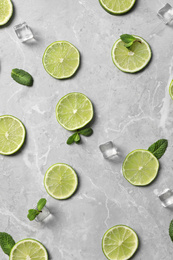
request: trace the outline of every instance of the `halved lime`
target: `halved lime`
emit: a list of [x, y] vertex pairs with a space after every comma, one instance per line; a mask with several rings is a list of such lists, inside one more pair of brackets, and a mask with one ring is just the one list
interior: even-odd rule
[[133, 185], [138, 186], [144, 186], [149, 184], [156, 178], [159, 168], [159, 162], [155, 156], [150, 152], [147, 150], [141, 149], [137, 149], [128, 154], [124, 161], [122, 169], [124, 177]]
[[0, 154], [6, 155], [10, 155], [16, 152], [20, 149], [24, 142], [26, 134], [26, 132], [25, 128], [23, 124], [20, 120], [13, 116], [9, 115], [2, 115], [4, 116], [0, 116]]
[[59, 163], [52, 165], [47, 171], [44, 178], [44, 184], [45, 188], [49, 195], [56, 199], [62, 200], [71, 197], [74, 192], [76, 191], [78, 184], [78, 178], [76, 173], [73, 168], [66, 164], [62, 163]]
[[91, 102], [84, 94], [76, 92], [74, 92], [66, 95], [60, 99], [56, 107], [56, 116], [57, 120], [61, 126], [62, 125], [66, 130], [73, 131], [81, 128], [88, 124], [92, 119], [93, 117], [93, 107]]
[[117, 225], [107, 230], [103, 237], [102, 242], [102, 248], [103, 252], [108, 259], [111, 260], [125, 260], [129, 259], [133, 256], [137, 249], [139, 244], [138, 237], [135, 231], [129, 227], [124, 225]]
[[0, 0], [0, 26], [5, 25], [10, 19], [13, 13], [13, 5], [11, 1], [12, 0]]
[[124, 1], [118, 0], [99, 0], [100, 2], [100, 3], [105, 10], [110, 13], [113, 14], [117, 15], [126, 13], [127, 12], [133, 7], [136, 1], [137, 0], [128, 0]]
[[43, 58], [43, 65], [46, 71], [53, 77], [59, 79], [63, 79], [71, 77], [76, 71], [78, 69], [80, 62], [80, 56], [79, 52], [75, 46], [70, 43], [66, 41], [56, 41], [48, 46], [44, 53]]
[[24, 239], [15, 244], [10, 253], [10, 255], [9, 260], [48, 260], [48, 255], [47, 251], [43, 245], [38, 241], [33, 239], [27, 238], [28, 239]]
[[145, 40], [138, 36], [133, 35], [138, 41], [134, 42], [132, 46], [129, 48], [124, 47], [124, 42], [120, 39], [117, 40], [114, 44], [112, 48], [111, 56], [114, 63], [121, 71], [129, 73], [134, 73], [139, 71], [143, 69], [149, 62], [151, 58], [152, 53], [149, 45]]
[[172, 80], [169, 86], [169, 93], [171, 98], [173, 99], [173, 80]]

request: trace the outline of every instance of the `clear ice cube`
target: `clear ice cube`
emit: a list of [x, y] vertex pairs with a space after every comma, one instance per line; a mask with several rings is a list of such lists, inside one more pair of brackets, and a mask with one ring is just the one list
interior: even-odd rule
[[158, 195], [159, 198], [161, 202], [164, 207], [167, 207], [173, 204], [173, 190], [167, 189], [165, 189], [162, 193]]
[[41, 213], [38, 213], [40, 214], [36, 216], [35, 221], [40, 222], [42, 222], [44, 220], [51, 214], [49, 210], [45, 205], [44, 208], [43, 208]]
[[168, 3], [166, 4], [165, 5], [165, 6], [159, 10], [157, 14], [160, 19], [163, 20], [164, 23], [167, 24], [172, 20], [173, 20], [173, 10], [172, 6]]
[[103, 144], [100, 145], [99, 148], [102, 153], [102, 154], [105, 159], [111, 159], [112, 157], [116, 157], [118, 154], [117, 150], [112, 141], [108, 141], [110, 142], [107, 142]]
[[30, 28], [26, 23], [27, 22], [24, 22], [15, 26], [14, 27], [15, 32], [17, 36], [21, 41], [21, 42], [25, 42], [29, 40], [33, 39], [33, 34]]

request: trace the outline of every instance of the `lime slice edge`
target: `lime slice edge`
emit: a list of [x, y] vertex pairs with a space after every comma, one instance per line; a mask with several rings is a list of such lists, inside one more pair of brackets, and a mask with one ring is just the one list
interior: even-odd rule
[[[63, 40], [59, 41], [56, 41], [52, 43], [48, 46], [44, 52], [42, 59], [42, 63], [44, 67], [44, 68], [48, 74], [52, 76], [53, 78], [58, 79], [67, 79], [71, 77], [75, 74], [78, 69], [80, 65], [80, 53], [78, 49], [71, 43], [67, 41]], [[69, 45], [73, 48], [74, 48], [78, 55], [78, 64], [75, 68], [72, 73], [66, 76], [64, 75], [60, 77], [55, 76], [55, 75], [48, 70], [46, 65], [45, 64], [45, 57], [47, 53], [47, 50], [53, 46], [54, 45], [59, 43], [65, 43]]]
[[24, 125], [21, 120], [14, 116], [10, 115], [2, 115], [1, 117], [0, 115], [0, 119], [3, 118], [10, 118], [17, 121], [20, 125], [23, 130], [23, 138], [22, 140], [16, 149], [12, 151], [8, 152], [4, 152], [1, 150], [0, 149], [0, 154], [5, 155], [11, 155], [15, 153], [20, 150], [20, 149], [23, 145], [25, 141], [26, 135], [26, 129]]
[[120, 39], [119, 39], [114, 43], [112, 48], [111, 53], [112, 60], [115, 66], [120, 70], [126, 73], [130, 73], [132, 74], [140, 71], [146, 67], [150, 61], [152, 56], [152, 52], [150, 46], [143, 38], [136, 35], [132, 35], [136, 38], [142, 41], [147, 47], [150, 55], [146, 61], [141, 67], [136, 67], [138, 68], [134, 70], [130, 70], [126, 69], [126, 70], [119, 66], [119, 65], [116, 61], [114, 57], [114, 51], [119, 42], [123, 41]]
[[[76, 191], [78, 187], [78, 178], [77, 174], [73, 168], [67, 164], [63, 163], [56, 163], [49, 167], [45, 174], [44, 179], [44, 186], [48, 194], [55, 199], [62, 200], [64, 200], [70, 198]], [[57, 166], [65, 166], [73, 172], [73, 177], [75, 177], [75, 185], [72, 192], [71, 191], [68, 195], [64, 196], [55, 196], [51, 193], [53, 192], [50, 192], [48, 187], [46, 183], [47, 176], [51, 170], [55, 167]]]
[[[123, 163], [122, 169], [124, 178], [130, 183], [135, 186], [146, 186], [150, 184], [150, 183], [154, 181], [158, 174], [159, 166], [159, 162], [157, 158], [149, 151], [144, 149], [137, 149], [133, 151], [128, 154], [125, 159]], [[133, 182], [127, 178], [126, 174], [125, 173], [126, 169], [125, 171], [125, 165], [130, 156], [136, 153], [137, 152], [146, 152], [151, 155], [151, 156], [155, 161], [156, 164], [157, 162], [157, 168], [155, 172], [155, 175], [147, 182], [149, 183], [141, 184], [143, 183], [134, 184], [134, 182]]]
[[[113, 232], [114, 229], [119, 228], [125, 228], [123, 229], [128, 230], [134, 235], [135, 239], [135, 243], [134, 248], [131, 254], [130, 256], [129, 254], [128, 258], [126, 257], [123, 259], [122, 257], [121, 260], [127, 260], [131, 258], [136, 252], [138, 248], [139, 244], [139, 239], [137, 234], [133, 229], [126, 225], [120, 224], [118, 225], [116, 225], [108, 229], [105, 233], [102, 239], [102, 250], [107, 259], [112, 260], [119, 260], [118, 258], [114, 259], [109, 257], [104, 247], [107, 244], [103, 242], [105, 241], [105, 239], [110, 232]], [[119, 240], [118, 237], [117, 240]], [[122, 240], [121, 242], [123, 242]]]

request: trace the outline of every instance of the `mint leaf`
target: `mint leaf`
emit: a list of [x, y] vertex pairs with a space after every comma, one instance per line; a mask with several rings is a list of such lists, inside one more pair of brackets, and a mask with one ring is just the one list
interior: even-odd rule
[[127, 48], [128, 48], [133, 45], [134, 42], [133, 41], [131, 42], [123, 45], [126, 47]]
[[69, 145], [75, 142], [75, 138], [77, 133], [75, 133], [69, 137], [67, 141], [68, 146]]
[[37, 206], [38, 211], [41, 211], [44, 207], [46, 204], [47, 200], [44, 198], [42, 198], [38, 201]]
[[10, 252], [12, 248], [15, 244], [15, 242], [12, 237], [8, 234], [4, 232], [0, 232], [0, 245], [2, 249], [5, 254], [10, 255]]
[[33, 84], [33, 79], [31, 75], [27, 72], [21, 69], [18, 69], [16, 68], [12, 70], [11, 75], [11, 76], [17, 83], [28, 86], [32, 86]]
[[87, 136], [91, 136], [93, 134], [93, 130], [91, 128], [87, 128], [85, 129], [79, 130], [79, 133], [82, 135]]
[[120, 36], [121, 40], [125, 43], [127, 44], [131, 44], [130, 47], [136, 39], [135, 37], [129, 34], [124, 34]]
[[77, 132], [74, 138], [74, 141], [77, 143], [81, 142], [80, 141], [80, 136]]
[[123, 45], [127, 48], [128, 48], [133, 45], [134, 42], [140, 42], [141, 44], [141, 41], [137, 39], [132, 35], [128, 34], [124, 34], [120, 36], [121, 40], [126, 44]]
[[29, 209], [31, 210], [28, 210], [28, 215], [27, 216], [30, 221], [33, 221], [39, 213], [38, 210], [33, 209]]
[[170, 223], [169, 230], [169, 234], [172, 241], [173, 243], [173, 219]]
[[149, 151], [158, 159], [160, 159], [162, 157], [166, 150], [168, 145], [168, 141], [165, 139], [160, 139], [149, 147], [148, 150]]

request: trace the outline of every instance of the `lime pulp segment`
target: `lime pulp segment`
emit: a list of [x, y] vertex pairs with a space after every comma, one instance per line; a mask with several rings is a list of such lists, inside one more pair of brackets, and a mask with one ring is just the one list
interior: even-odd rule
[[76, 191], [78, 184], [78, 178], [76, 173], [73, 169], [73, 168], [66, 164], [61, 163], [57, 163], [57, 164], [52, 165], [47, 171], [44, 178], [44, 184], [45, 188], [49, 195], [56, 199], [63, 200], [61, 199], [66, 199], [72, 196], [72, 194]]
[[24, 126], [21, 121], [13, 116], [9, 115], [2, 115], [4, 116], [0, 116], [0, 154], [7, 155], [8, 155], [12, 154], [16, 152], [20, 149], [24, 142], [26, 134], [26, 131]]
[[44, 53], [43, 58], [43, 65], [46, 71], [53, 77], [59, 79], [63, 79], [71, 77], [77, 70], [79, 66], [80, 62], [80, 56], [79, 52], [75, 46], [70, 43], [66, 41], [56, 41], [48, 46]]
[[93, 107], [91, 102], [84, 94], [76, 92], [72, 92], [74, 93], [70, 93], [65, 96], [61, 98], [56, 107], [56, 116], [57, 120], [61, 126], [62, 125], [66, 130], [73, 131], [81, 128], [88, 124], [92, 119], [93, 117]]
[[119, 15], [117, 14], [122, 14], [128, 12], [134, 5], [136, 1], [137, 0], [123, 0], [125, 1], [119, 0], [99, 0], [100, 2], [100, 3], [104, 9], [108, 12], [112, 14]]
[[0, 26], [1, 26], [7, 23], [11, 17], [13, 13], [13, 6], [11, 0], [0, 0]]
[[141, 37], [133, 35], [138, 41], [134, 42], [132, 46], [129, 48], [124, 47], [124, 42], [120, 39], [117, 40], [114, 44], [112, 48], [112, 52], [111, 54], [113, 62], [117, 67], [119, 69], [124, 72], [130, 73], [134, 73], [139, 71], [143, 69], [149, 62], [152, 56], [150, 47], [148, 43], [143, 39]]
[[10, 255], [9, 260], [48, 260], [48, 256], [47, 252], [45, 248], [39, 241], [32, 239], [29, 238], [27, 239], [22, 240], [15, 244], [10, 253]]
[[129, 227], [124, 225], [118, 225], [109, 229], [104, 235], [102, 241], [102, 248], [103, 252], [108, 259], [111, 260], [126, 260], [131, 258], [137, 250], [139, 242], [138, 239], [136, 232]]
[[144, 186], [149, 184], [156, 178], [159, 168], [159, 162], [155, 156], [150, 152], [148, 150], [138, 149], [139, 150], [135, 150], [128, 154], [124, 161], [122, 169], [124, 177], [133, 185], [138, 186]]
[[173, 99], [173, 80], [172, 80], [169, 86], [169, 93], [171, 98]]

